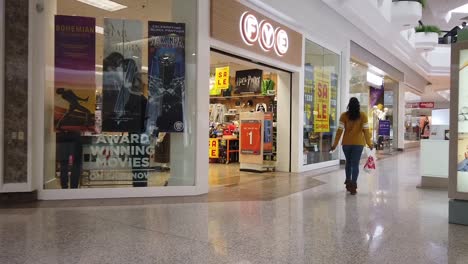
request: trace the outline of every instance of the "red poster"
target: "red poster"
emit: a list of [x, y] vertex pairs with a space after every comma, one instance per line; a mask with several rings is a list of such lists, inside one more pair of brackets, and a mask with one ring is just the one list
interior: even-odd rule
[[261, 122], [258, 120], [245, 120], [241, 122], [240, 140], [241, 144], [241, 153], [244, 154], [260, 155], [261, 153], [262, 138], [261, 137]]

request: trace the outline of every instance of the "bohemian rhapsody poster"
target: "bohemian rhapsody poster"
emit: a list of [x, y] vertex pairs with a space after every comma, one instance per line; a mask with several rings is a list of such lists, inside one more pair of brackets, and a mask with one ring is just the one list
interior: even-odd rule
[[95, 18], [74, 16], [65, 16], [57, 15], [55, 18], [55, 65], [54, 72], [55, 76], [54, 83], [55, 88], [54, 93], [54, 125], [56, 131], [95, 131], [95, 112], [96, 98], [95, 91], [96, 87], [95, 78], [95, 54], [96, 50], [95, 25], [96, 25]]

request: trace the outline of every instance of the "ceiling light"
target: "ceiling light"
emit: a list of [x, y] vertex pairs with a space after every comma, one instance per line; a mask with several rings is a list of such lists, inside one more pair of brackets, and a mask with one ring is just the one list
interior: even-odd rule
[[408, 102], [420, 101], [421, 100], [421, 96], [418, 95], [411, 92], [405, 92], [405, 101]]
[[112, 12], [117, 11], [128, 7], [110, 0], [76, 0], [78, 1], [95, 7], [108, 11]]
[[104, 28], [99, 26], [95, 26], [95, 32], [99, 34], [104, 34]]
[[438, 94], [445, 99], [445, 100], [450, 101], [450, 90], [443, 90], [441, 91], [437, 91]]
[[448, 23], [451, 19], [452, 15], [452, 13], [468, 13], [468, 4], [465, 4], [449, 11], [445, 17], [445, 18]]
[[375, 85], [380, 86], [383, 84], [383, 77], [377, 75], [373, 73], [368, 71], [367, 74], [367, 82], [368, 82]]

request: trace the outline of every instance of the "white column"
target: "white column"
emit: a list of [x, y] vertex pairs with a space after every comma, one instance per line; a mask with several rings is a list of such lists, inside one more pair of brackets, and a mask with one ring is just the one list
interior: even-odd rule
[[405, 95], [406, 87], [407, 87], [404, 83], [400, 82], [399, 84], [398, 95], [398, 99], [397, 103], [398, 109], [398, 130], [397, 145], [398, 149], [404, 149], [405, 141], [404, 142], [405, 124], [405, 104], [406, 106], [405, 99]]

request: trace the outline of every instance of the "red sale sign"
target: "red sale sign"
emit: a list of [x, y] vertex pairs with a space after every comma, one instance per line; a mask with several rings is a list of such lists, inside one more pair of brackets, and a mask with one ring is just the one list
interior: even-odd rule
[[241, 153], [244, 154], [261, 155], [261, 145], [262, 141], [261, 136], [261, 122], [258, 120], [242, 120], [240, 127], [240, 141]]

